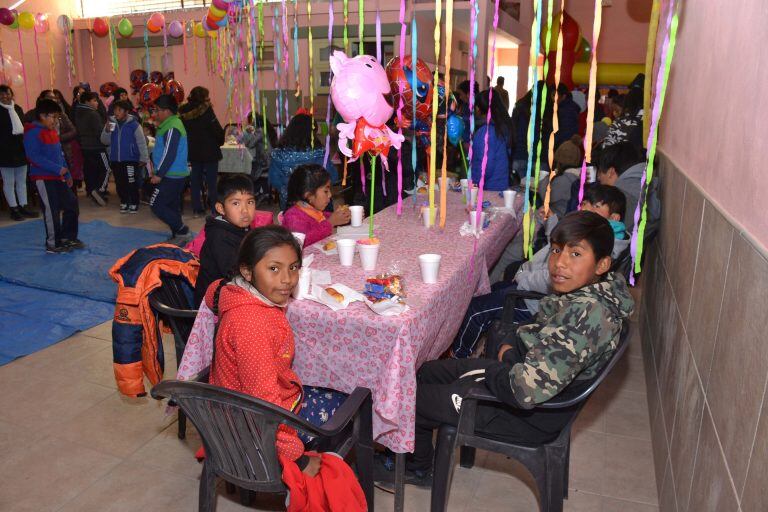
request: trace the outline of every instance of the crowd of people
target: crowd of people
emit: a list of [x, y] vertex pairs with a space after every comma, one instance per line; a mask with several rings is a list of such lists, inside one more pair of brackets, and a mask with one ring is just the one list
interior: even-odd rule
[[[349, 209], [334, 206], [332, 186], [340, 181], [332, 159], [326, 159], [310, 112], [298, 111], [278, 137], [274, 127], [260, 116], [249, 116], [243, 126], [234, 126], [230, 134], [247, 148], [252, 159], [251, 174], [217, 175], [226, 133], [213, 111], [208, 90], [195, 86], [182, 106], [170, 95], [160, 96], [151, 107], [151, 121], [142, 121], [124, 88], [116, 90], [108, 106], [83, 83], [74, 90], [71, 106], [57, 90], [42, 91], [34, 108], [25, 114], [13, 101], [13, 90], [0, 85], [0, 159], [6, 199], [16, 220], [35, 216], [27, 204], [27, 165], [44, 219], [46, 252], [61, 253], [85, 247], [78, 237], [78, 196], [84, 184], [84, 195], [100, 208], [109, 205], [109, 175], [113, 175], [121, 213], [135, 214], [144, 200], [170, 230], [169, 242], [180, 245], [197, 242], [200, 270], [194, 293], [196, 307], [213, 312], [218, 319], [210, 383], [250, 394], [286, 408], [317, 424], [325, 423], [345, 397], [339, 391], [305, 387], [292, 369], [294, 337], [284, 311], [301, 269], [303, 248], [292, 233], [303, 233], [305, 247], [330, 236], [334, 228], [350, 222]], [[457, 422], [463, 394], [473, 386], [486, 386], [502, 403], [478, 407], [477, 429], [491, 436], [527, 444], [553, 440], [576, 411], [542, 414], [534, 408], [567, 388], [589, 385], [617, 347], [620, 330], [634, 308], [624, 277], [614, 264], [627, 252], [644, 164], [642, 141], [642, 80], [637, 80], [623, 97], [610, 92], [593, 120], [586, 119], [584, 93], [561, 87], [547, 95], [543, 114], [535, 108], [542, 130], [533, 134], [534, 144], [549, 141], [554, 101], [559, 102], [553, 169], [549, 169], [545, 150], [541, 154], [542, 182], [528, 185], [542, 197], [550, 187], [549, 207], [537, 210], [537, 251], [528, 262], [523, 256], [521, 235], [514, 238], [491, 273], [492, 293], [472, 299], [452, 347], [444, 359], [427, 363], [418, 372], [415, 451], [408, 461], [407, 484], [431, 485], [433, 429]], [[468, 174], [478, 184], [485, 159], [485, 188], [495, 192], [521, 186], [529, 164], [527, 137], [534, 95], [530, 90], [514, 104], [511, 117], [502, 82], [492, 91], [475, 91], [475, 112], [468, 112], [469, 81], [456, 90], [457, 110], [467, 124], [471, 115], [476, 116], [476, 133], [460, 142], [473, 148]], [[512, 319], [521, 325], [513, 338], [485, 349], [484, 357], [476, 358], [480, 338], [502, 314], [505, 295], [514, 288], [548, 294], [540, 300], [519, 302]], [[277, 451], [282, 460], [295, 461], [309, 476], [318, 473], [319, 458], [305, 453], [312, 443], [284, 425], [278, 431]], [[578, 202], [583, 133], [587, 123], [593, 123], [595, 181]], [[197, 241], [182, 217], [182, 197], [189, 182], [193, 215], [210, 214]], [[281, 227], [258, 218], [257, 205], [274, 190], [283, 213]], [[378, 483], [386, 488], [394, 478], [386, 456], [376, 467]], [[408, 158], [402, 160], [407, 183], [421, 175]], [[365, 177], [357, 182], [357, 191], [392, 185], [365, 183]], [[391, 193], [377, 204], [377, 210], [394, 201]], [[409, 141], [402, 150], [410, 156]]]

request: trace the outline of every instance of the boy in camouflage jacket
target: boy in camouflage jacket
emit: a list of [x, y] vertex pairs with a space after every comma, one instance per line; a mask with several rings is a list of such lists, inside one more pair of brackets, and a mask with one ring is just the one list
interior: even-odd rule
[[[517, 336], [501, 346], [496, 359], [453, 359], [427, 362], [417, 373], [416, 428], [415, 450], [407, 465], [406, 483], [430, 486], [433, 458], [432, 433], [442, 424], [457, 424], [462, 398], [471, 387], [485, 385], [503, 404], [478, 403], [475, 429], [490, 437], [518, 443], [537, 444], [552, 441], [577, 411], [575, 407], [564, 409], [535, 409], [536, 405], [551, 399], [570, 386], [587, 386], [603, 367], [617, 347], [623, 322], [628, 321], [634, 305], [623, 276], [609, 272], [614, 235], [608, 221], [593, 212], [582, 211], [569, 214], [560, 222], [551, 235], [551, 250], [548, 264], [553, 294], [544, 297], [533, 322], [517, 328]], [[376, 481], [389, 482], [392, 474], [377, 467]]]

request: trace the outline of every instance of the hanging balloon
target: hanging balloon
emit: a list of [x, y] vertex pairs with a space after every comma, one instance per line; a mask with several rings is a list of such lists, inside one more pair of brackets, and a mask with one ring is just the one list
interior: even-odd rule
[[223, 27], [227, 25], [228, 21], [228, 16], [226, 16], [217, 22], [216, 23], [217, 27]]
[[213, 0], [212, 5], [212, 7], [214, 7], [218, 9], [226, 12], [228, 10], [230, 1], [225, 0]]
[[168, 94], [174, 97], [179, 105], [184, 101], [184, 94], [185, 94], [183, 86], [177, 81], [175, 79], [171, 79], [165, 82], [163, 90], [164, 94]]
[[69, 32], [72, 28], [72, 21], [70, 17], [64, 14], [57, 17], [57, 26], [61, 32]]
[[175, 72], [172, 71], [167, 73], [164, 76], [164, 83], [170, 80], [175, 80]]
[[92, 30], [95, 35], [99, 37], [105, 37], [109, 32], [109, 27], [105, 19], [101, 18], [96, 18], [93, 23]]
[[194, 25], [194, 34], [199, 38], [203, 38], [206, 36], [206, 32], [202, 22], [196, 22]]
[[454, 113], [450, 113], [446, 123], [446, 131], [449, 142], [455, 146], [461, 142], [465, 126], [462, 118]]
[[148, 75], [146, 71], [142, 69], [137, 69], [130, 72], [130, 82], [132, 90], [134, 94], [138, 93], [142, 86], [148, 82]]
[[160, 32], [165, 26], [165, 19], [163, 14], [159, 13], [153, 13], [149, 18], [147, 24], [147, 28], [150, 32], [155, 33]]
[[19, 26], [23, 29], [28, 30], [33, 29], [35, 23], [35, 19], [33, 15], [29, 12], [21, 12], [18, 17]]
[[206, 32], [207, 36], [211, 38], [212, 39], [216, 39], [218, 36], [218, 32], [215, 30], [210, 30]]
[[43, 13], [37, 13], [35, 16], [35, 23], [34, 28], [37, 33], [45, 33], [49, 30], [49, 26], [48, 15]]
[[103, 98], [107, 98], [113, 95], [114, 91], [120, 87], [114, 82], [107, 82], [102, 84], [99, 89], [99, 93]]
[[19, 13], [15, 10], [11, 10], [12, 14], [14, 18], [12, 23], [9, 26], [9, 28], [15, 30], [19, 28]]
[[171, 37], [178, 38], [182, 37], [184, 34], [184, 28], [181, 22], [176, 19], [169, 24], [168, 29], [168, 33]]
[[118, 24], [118, 31], [121, 36], [127, 38], [133, 36], [134, 28], [131, 21], [126, 18], [122, 18]]
[[152, 71], [149, 76], [149, 82], [155, 84], [162, 84], [164, 78], [162, 72], [158, 71]]
[[[402, 88], [403, 110], [403, 116], [407, 122], [413, 119], [413, 104], [414, 100], [412, 86], [414, 81], [412, 60], [411, 56], [404, 56], [402, 66], [399, 57], [394, 57], [387, 65], [387, 74], [394, 100], [394, 105], [399, 105], [400, 92]], [[417, 59], [416, 66], [416, 117], [431, 126], [432, 97], [433, 93], [431, 72], [426, 64], [421, 59]]]
[[0, 8], [0, 24], [7, 26], [13, 25], [15, 18], [11, 10], [7, 8], [3, 7], [4, 8]]
[[203, 19], [203, 24], [206, 31], [215, 31], [219, 28], [215, 21], [210, 19], [210, 18], [207, 14]]
[[148, 108], [163, 94], [162, 88], [158, 85], [153, 83], [147, 83], [141, 87], [138, 97], [139, 97], [139, 102], [143, 107]]
[[220, 9], [218, 9], [215, 5], [211, 5], [208, 12], [210, 16], [214, 19], [219, 20], [223, 18], [223, 17], [227, 15], [228, 8]]

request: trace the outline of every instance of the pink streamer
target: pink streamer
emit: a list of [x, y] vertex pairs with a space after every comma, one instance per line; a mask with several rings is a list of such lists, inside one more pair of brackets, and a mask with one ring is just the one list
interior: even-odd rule
[[29, 95], [28, 88], [26, 71], [26, 67], [23, 61], [23, 55], [22, 38], [21, 34], [22, 30], [17, 28], [20, 60], [22, 68], [22, 76], [24, 80], [25, 98], [25, 104], [27, 109], [29, 109]]
[[0, 83], [6, 84], [7, 82], [6, 83], [5, 65], [4, 54], [2, 46], [2, 42], [0, 40]]
[[381, 20], [380, 13], [379, 4], [378, 0], [377, 0], [376, 5], [375, 33], [376, 41], [377, 61], [382, 64], [382, 54], [381, 31]]
[[288, 14], [287, 11], [286, 0], [281, 0], [282, 8], [282, 31], [283, 39], [284, 75], [286, 93], [284, 101], [285, 117], [286, 120], [290, 120], [290, 115], [287, 89], [289, 89], [288, 84], [288, 78], [290, 75], [290, 65], [288, 56], [289, 46], [289, 35], [287, 21]]
[[[43, 84], [41, 72], [42, 68], [40, 64], [40, 56], [37, 31], [34, 31], [34, 43], [36, 55], [37, 64], [38, 68], [38, 76], [40, 89], [41, 91], [44, 89]], [[16, 30], [21, 30], [20, 28]]]
[[[468, 160], [471, 166], [473, 154], [474, 118], [475, 92], [475, 59], [477, 27], [477, 23], [476, 0], [470, 0], [470, 14], [471, 18], [469, 63], [470, 77], [469, 107], [470, 117], [470, 141], [468, 149]], [[471, 203], [472, 175], [470, 166], [467, 177], [468, 183], [466, 200], [468, 205]]]
[[[279, 78], [279, 68], [277, 56], [278, 55], [277, 48], [280, 43], [280, 39], [278, 19], [278, 12], [277, 7], [275, 7], [272, 27], [273, 29], [273, 70], [275, 77], [274, 81], [275, 93], [276, 118], [278, 126], [282, 126], [282, 119], [279, 89], [280, 89]], [[288, 122], [286, 118], [286, 126]]]
[[184, 70], [186, 74], [187, 72], [188, 67], [187, 56], [187, 37], [186, 33], [187, 23], [185, 20], [184, 25], [184, 30], [182, 35], [183, 45], [184, 66]]
[[[401, 66], [405, 56], [405, 41], [406, 35], [405, 12], [405, 0], [401, 0], [400, 4], [399, 19], [401, 25], [399, 55]], [[398, 193], [396, 211], [399, 217], [402, 213], [402, 189], [403, 185], [402, 178], [402, 149], [398, 149], [397, 176], [397, 191]], [[399, 97], [399, 103], [397, 112], [398, 126], [398, 134], [402, 135], [402, 113], [404, 105], [403, 96], [403, 85], [402, 81], [398, 81]]]
[[[327, 101], [326, 126], [328, 132], [326, 136], [324, 158], [324, 165], [327, 169], [330, 153], [330, 132], [331, 110], [331, 96], [329, 93]], [[330, 48], [332, 44], [334, 18], [333, 1], [330, 0], [328, 14], [329, 18], [328, 29], [328, 43]], [[332, 74], [330, 78], [332, 79]]]

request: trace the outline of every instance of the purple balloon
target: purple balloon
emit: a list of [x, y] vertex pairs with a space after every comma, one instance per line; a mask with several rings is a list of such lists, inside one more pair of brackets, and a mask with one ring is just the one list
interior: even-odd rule
[[182, 37], [184, 30], [183, 26], [181, 22], [177, 20], [170, 22], [168, 28], [168, 32], [171, 37], [177, 38]]
[[0, 24], [4, 25], [9, 26], [14, 23], [14, 16], [12, 12], [7, 8], [0, 8]]

